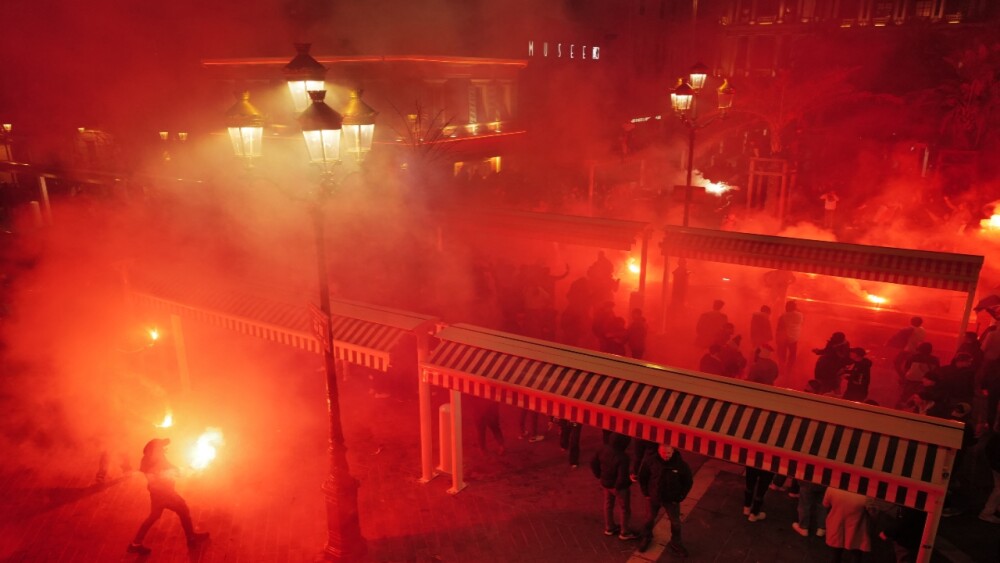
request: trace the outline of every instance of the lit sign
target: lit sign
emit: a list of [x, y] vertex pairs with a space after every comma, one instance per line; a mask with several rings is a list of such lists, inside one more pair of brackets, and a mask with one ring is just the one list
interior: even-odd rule
[[[600, 47], [583, 45], [557, 43], [541, 42], [540, 56], [544, 57], [561, 58], [588, 60], [598, 60], [600, 57]], [[529, 39], [528, 44], [528, 57], [536, 57], [535, 41]]]

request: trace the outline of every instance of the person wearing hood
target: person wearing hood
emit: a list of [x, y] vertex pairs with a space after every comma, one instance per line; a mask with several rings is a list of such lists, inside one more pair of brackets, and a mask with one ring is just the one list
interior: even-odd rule
[[671, 538], [666, 547], [673, 553], [680, 556], [687, 556], [688, 552], [681, 539], [680, 504], [687, 496], [693, 485], [693, 476], [690, 468], [682, 458], [680, 451], [668, 444], [659, 444], [656, 451], [648, 452], [639, 469], [637, 479], [643, 494], [649, 503], [649, 517], [644, 526], [639, 551], [645, 551], [652, 542], [654, 524], [662, 506], [670, 519], [671, 531]]
[[150, 513], [140, 526], [133, 540], [127, 547], [127, 552], [147, 555], [151, 553], [150, 549], [143, 545], [145, 535], [162, 514], [163, 510], [171, 510], [178, 515], [190, 548], [209, 538], [209, 532], [195, 532], [187, 502], [175, 491], [175, 481], [179, 473], [178, 468], [167, 459], [165, 450], [170, 443], [170, 439], [153, 439], [147, 443], [143, 450], [143, 457], [140, 464], [140, 470], [146, 475], [151, 503]]

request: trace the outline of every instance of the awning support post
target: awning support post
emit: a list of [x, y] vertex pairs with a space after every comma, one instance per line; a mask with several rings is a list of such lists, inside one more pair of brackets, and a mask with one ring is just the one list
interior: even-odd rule
[[[431, 390], [427, 375], [422, 369], [418, 369], [418, 396], [420, 435], [421, 471], [420, 483], [427, 483], [436, 476], [433, 465], [432, 411], [431, 404]], [[421, 365], [428, 358], [428, 335], [421, 331], [417, 336], [417, 366]], [[440, 444], [441, 450], [444, 451], [446, 445]]]
[[462, 393], [457, 390], [450, 390], [451, 402], [451, 414], [452, 418], [451, 431], [452, 471], [452, 486], [447, 492], [451, 494], [456, 494], [466, 487], [463, 478], [462, 426]]

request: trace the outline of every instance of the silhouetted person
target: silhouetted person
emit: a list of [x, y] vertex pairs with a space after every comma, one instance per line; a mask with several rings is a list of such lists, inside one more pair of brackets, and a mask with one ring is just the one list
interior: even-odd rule
[[725, 372], [725, 365], [721, 356], [722, 346], [718, 344], [712, 344], [707, 352], [701, 359], [699, 363], [699, 371], [706, 373], [723, 376]]
[[470, 405], [474, 414], [476, 423], [478, 442], [479, 448], [483, 454], [488, 453], [486, 442], [486, 430], [490, 430], [498, 446], [498, 454], [503, 455], [505, 451], [504, 439], [500, 424], [499, 403], [491, 400], [470, 396]]
[[899, 348], [900, 352], [894, 358], [893, 364], [899, 376], [903, 377], [906, 370], [908, 361], [915, 355], [920, 344], [924, 342], [926, 338], [926, 330], [922, 327], [923, 321], [921, 317], [913, 317], [910, 322], [910, 326], [900, 330], [889, 341], [887, 345], [893, 348]]
[[728, 319], [727, 315], [721, 311], [725, 304], [723, 300], [715, 300], [710, 311], [701, 314], [696, 325], [696, 344], [702, 349], [707, 348], [712, 344], [717, 342]]
[[767, 305], [763, 305], [758, 312], [753, 313], [751, 317], [750, 328], [750, 334], [751, 346], [755, 349], [765, 344], [770, 344], [774, 337], [770, 316], [771, 312], [771, 308]]
[[795, 365], [798, 341], [801, 337], [804, 320], [804, 316], [797, 308], [796, 301], [787, 301], [784, 313], [778, 318], [775, 333], [776, 350], [779, 362], [787, 370]]
[[834, 332], [823, 348], [812, 349], [814, 353], [818, 355], [814, 371], [814, 379], [820, 382], [822, 388], [821, 392], [839, 392], [840, 386], [840, 372], [849, 362], [850, 345], [843, 332]]
[[[630, 529], [631, 516], [630, 487], [632, 482], [630, 478], [630, 463], [626, 450], [630, 441], [630, 437], [620, 434], [613, 434], [609, 441], [595, 455], [591, 461], [591, 468], [594, 475], [599, 480], [604, 493], [605, 536], [617, 535], [622, 540], [629, 540], [640, 537]], [[620, 525], [615, 518], [615, 508], [616, 504], [621, 514]]]
[[862, 402], [866, 400], [869, 392], [872, 365], [872, 361], [865, 357], [867, 352], [862, 348], [856, 347], [850, 349], [849, 355], [850, 363], [840, 372], [846, 381], [846, 387], [843, 396], [844, 399], [853, 401]]
[[630, 356], [639, 360], [645, 356], [646, 343], [648, 331], [648, 324], [641, 309], [636, 308], [632, 310], [631, 318], [626, 330], [626, 342]]
[[178, 475], [178, 468], [167, 460], [165, 450], [170, 443], [170, 439], [153, 439], [144, 446], [140, 469], [146, 476], [151, 503], [150, 513], [140, 526], [132, 542], [127, 547], [127, 552], [148, 555], [152, 551], [143, 544], [144, 537], [153, 524], [159, 519], [164, 509], [174, 511], [178, 516], [186, 536], [189, 547], [193, 547], [210, 537], [207, 532], [195, 532], [188, 507], [184, 499], [175, 491], [175, 481]]

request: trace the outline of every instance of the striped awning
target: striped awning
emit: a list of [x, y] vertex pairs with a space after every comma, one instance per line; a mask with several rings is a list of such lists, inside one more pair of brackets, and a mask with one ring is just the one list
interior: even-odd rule
[[440, 343], [421, 368], [422, 377], [432, 384], [551, 415], [727, 460], [925, 510], [931, 497], [945, 494], [950, 464], [963, 436], [960, 424], [835, 399], [647, 363], [464, 325], [455, 325], [438, 332]]
[[499, 210], [460, 208], [447, 213], [446, 225], [473, 232], [493, 233], [536, 240], [627, 251], [631, 249], [640, 235], [649, 227], [649, 223], [615, 219], [543, 213], [507, 210]]
[[[132, 284], [131, 293], [135, 303], [156, 310], [202, 321], [245, 334], [321, 354], [321, 347], [313, 332], [310, 312], [307, 305], [295, 305], [233, 288], [211, 288], [203, 284], [143, 280]], [[391, 351], [403, 335], [411, 331], [428, 330], [436, 322], [435, 318], [351, 301], [331, 299], [331, 321], [335, 357], [359, 365], [382, 371], [388, 370]]]
[[661, 248], [663, 255], [773, 269], [793, 271], [966, 292], [975, 292], [984, 259], [980, 256], [829, 242], [714, 230], [667, 226]]

